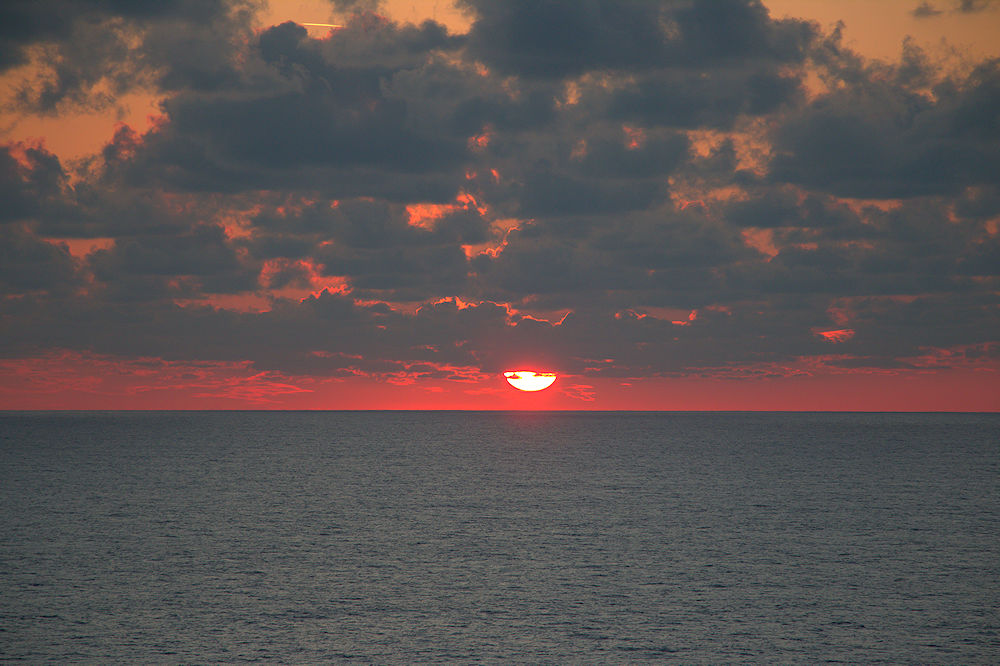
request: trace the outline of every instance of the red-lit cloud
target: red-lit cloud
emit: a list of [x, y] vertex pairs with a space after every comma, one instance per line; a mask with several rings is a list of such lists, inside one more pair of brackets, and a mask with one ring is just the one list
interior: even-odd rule
[[828, 341], [834, 343], [844, 342], [854, 337], [855, 333], [852, 329], [836, 329], [838, 330], [818, 331], [816, 334]]

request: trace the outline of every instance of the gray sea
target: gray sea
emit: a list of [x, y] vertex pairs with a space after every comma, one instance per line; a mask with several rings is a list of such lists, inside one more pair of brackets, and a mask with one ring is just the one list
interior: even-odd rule
[[117, 663], [819, 663], [1000, 663], [1000, 414], [392, 412], [0, 412], [0, 655], [3, 661]]

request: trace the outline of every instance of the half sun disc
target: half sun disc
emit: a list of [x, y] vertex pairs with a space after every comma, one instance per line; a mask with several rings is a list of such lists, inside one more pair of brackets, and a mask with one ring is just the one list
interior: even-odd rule
[[509, 371], [504, 373], [504, 377], [509, 384], [518, 390], [531, 392], [538, 391], [545, 389], [552, 385], [557, 377], [555, 373], [540, 373], [532, 371]]

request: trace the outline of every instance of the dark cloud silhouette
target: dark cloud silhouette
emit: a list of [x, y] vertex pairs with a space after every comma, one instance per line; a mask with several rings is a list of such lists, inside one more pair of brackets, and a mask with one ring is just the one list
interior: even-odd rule
[[552, 0], [537, 2], [527, 0], [499, 3], [486, 0], [465, 0], [464, 4], [475, 12], [476, 18], [469, 36], [469, 50], [473, 56], [507, 74], [543, 78], [577, 76], [588, 71], [612, 69], [643, 70], [682, 65], [714, 66], [737, 59], [758, 59], [788, 62], [801, 61], [813, 32], [808, 24], [792, 21], [772, 21], [761, 3], [754, 0], [726, 0], [708, 3], [660, 3], [637, 0], [628, 2]]
[[251, 290], [256, 287], [258, 271], [241, 261], [232, 245], [228, 243], [223, 230], [218, 227], [203, 225], [176, 234], [149, 236], [138, 236], [121, 240], [112, 248], [95, 252], [89, 258], [95, 277], [107, 285], [127, 285], [137, 278], [158, 278], [166, 283], [176, 278], [185, 278], [189, 281], [173, 287], [181, 295], [184, 289], [210, 293], [225, 293]]
[[800, 83], [797, 78], [766, 69], [748, 70], [741, 67], [714, 71], [709, 73], [693, 71], [667, 71], [646, 77], [633, 86], [626, 87], [608, 100], [609, 114], [612, 118], [639, 122], [645, 125], [661, 125], [689, 128], [706, 127], [728, 129], [742, 114], [759, 115], [773, 111], [781, 105], [797, 98], [800, 94]]
[[50, 292], [63, 296], [79, 286], [81, 279], [76, 265], [66, 247], [45, 242], [16, 226], [6, 225], [0, 228], [0, 289], [5, 294], [31, 294], [40, 290]]
[[[972, 14], [979, 13], [988, 9], [994, 9], [998, 6], [995, 0], [954, 0], [951, 12], [965, 14]], [[910, 12], [914, 17], [919, 19], [932, 18], [945, 14], [945, 11], [926, 1], [923, 1]]]
[[53, 200], [58, 200], [65, 185], [66, 174], [57, 157], [43, 148], [38, 146], [8, 145], [0, 149], [0, 198], [4, 203], [0, 216], [0, 222], [19, 221], [37, 216], [45, 209], [51, 207]]
[[460, 166], [467, 153], [466, 137], [425, 133], [411, 121], [406, 100], [387, 94], [384, 83], [398, 69], [421, 64], [431, 50], [452, 47], [452, 41], [436, 23], [398, 29], [391, 24], [370, 29], [355, 26], [366, 19], [361, 15], [342, 32], [348, 47], [336, 47], [310, 39], [303, 28], [291, 22], [265, 30], [250, 48], [251, 62], [238, 80], [226, 79], [218, 89], [207, 91], [188, 86], [163, 102], [168, 125], [143, 137], [120, 176], [131, 183], [160, 182], [171, 188], [232, 191], [284, 187], [322, 189], [331, 196], [373, 195], [409, 200], [428, 190], [424, 198], [439, 200], [454, 194]]
[[929, 18], [943, 14], [943, 12], [935, 7], [927, 1], [924, 1], [910, 12], [915, 18]]
[[955, 4], [955, 11], [963, 13], [977, 13], [990, 8], [996, 8], [997, 4], [996, 0], [957, 0]]
[[843, 196], [866, 198], [886, 198], [958, 193], [963, 187], [991, 184], [1000, 168], [1000, 155], [995, 148], [1000, 140], [1000, 60], [983, 62], [963, 80], [946, 79], [936, 86], [930, 95], [893, 81], [878, 85], [869, 78], [819, 98], [785, 121], [775, 136], [776, 156], [771, 166], [772, 178], [828, 191]]
[[157, 82], [176, 88], [196, 82], [207, 88], [232, 71], [227, 53], [240, 32], [249, 30], [249, 20], [256, 6], [251, 0], [219, 0], [170, 2], [104, 2], [96, 0], [67, 0], [56, 4], [13, 0], [0, 9], [0, 72], [30, 62], [30, 50], [41, 46], [38, 78], [22, 87], [16, 100], [23, 109], [52, 115], [65, 103], [97, 109], [115, 105], [117, 96], [132, 89]]

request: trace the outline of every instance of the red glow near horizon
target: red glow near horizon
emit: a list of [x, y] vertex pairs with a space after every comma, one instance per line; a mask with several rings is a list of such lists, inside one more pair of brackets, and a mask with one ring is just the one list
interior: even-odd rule
[[944, 369], [924, 368], [875, 372], [823, 371], [807, 366], [786, 368], [782, 377], [774, 369], [741, 375], [626, 378], [563, 375], [549, 390], [534, 392], [511, 390], [502, 374], [488, 375], [473, 369], [451, 369], [449, 380], [440, 377], [441, 373], [402, 369], [384, 377], [353, 370], [330, 376], [301, 376], [255, 370], [250, 362], [182, 362], [153, 359], [123, 359], [66, 351], [33, 358], [0, 360], [0, 408], [13, 410], [50, 409], [142, 409], [477, 410], [805, 411], [959, 411], [1000, 412], [1000, 367]]

